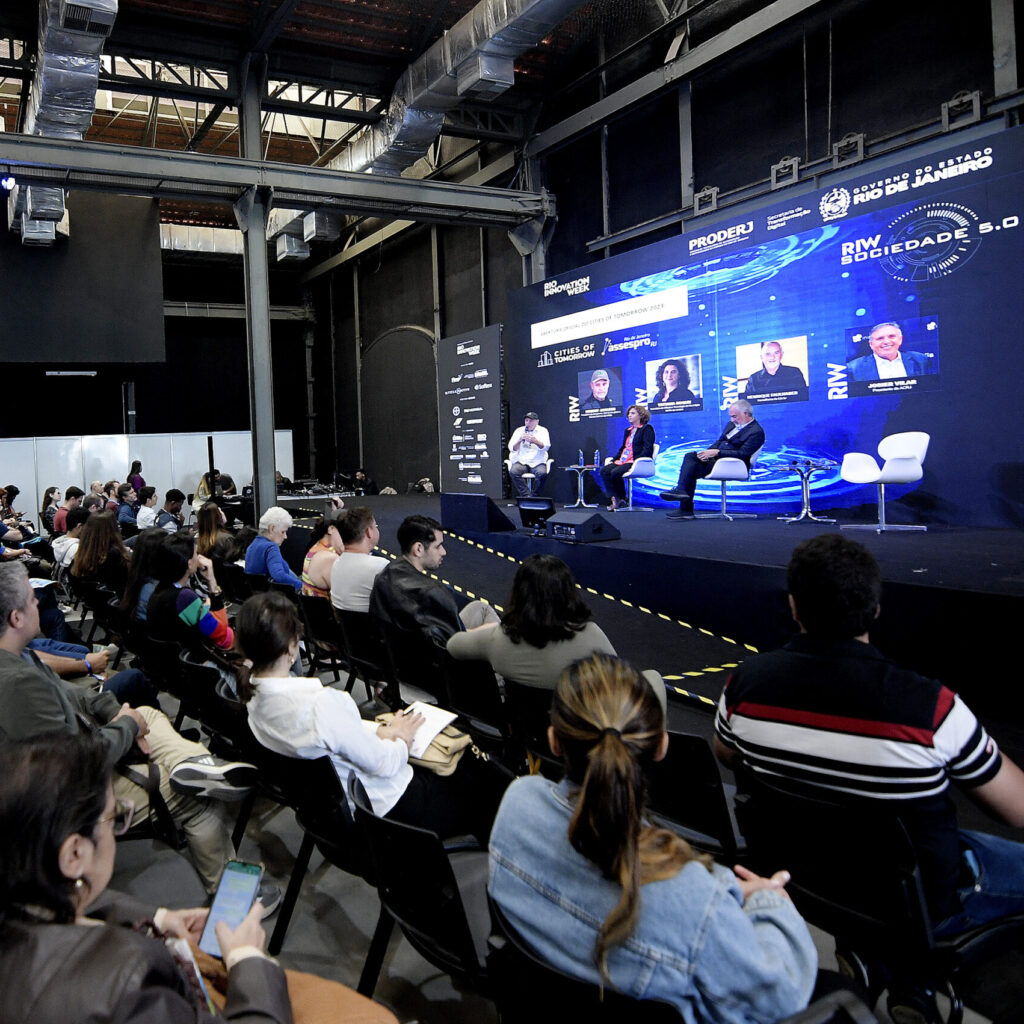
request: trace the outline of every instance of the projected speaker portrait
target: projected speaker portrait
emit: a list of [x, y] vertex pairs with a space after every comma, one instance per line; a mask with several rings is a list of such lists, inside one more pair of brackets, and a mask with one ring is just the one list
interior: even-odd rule
[[808, 397], [808, 356], [806, 335], [788, 338], [767, 340], [759, 343], [743, 345], [736, 348], [736, 376], [738, 382], [746, 382], [741, 396], [754, 404], [775, 402], [806, 401]]
[[577, 385], [579, 400], [579, 409], [582, 416], [588, 418], [604, 418], [611, 417], [622, 411], [623, 395], [621, 366], [579, 372]]
[[882, 321], [867, 327], [855, 328], [847, 332], [847, 373], [850, 396], [874, 395], [913, 390], [937, 390], [939, 385], [939, 367], [938, 322], [936, 317], [923, 317], [901, 321]]
[[702, 409], [701, 357], [698, 353], [671, 357], [658, 361], [645, 362], [646, 394], [642, 394], [638, 388], [638, 400], [645, 401], [650, 412], [668, 413]]

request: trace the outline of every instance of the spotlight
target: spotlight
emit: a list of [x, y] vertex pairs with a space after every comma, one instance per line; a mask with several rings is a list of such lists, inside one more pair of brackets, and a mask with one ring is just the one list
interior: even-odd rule
[[13, 174], [0, 178], [0, 187], [7, 191], [12, 191], [16, 184], [16, 180]]

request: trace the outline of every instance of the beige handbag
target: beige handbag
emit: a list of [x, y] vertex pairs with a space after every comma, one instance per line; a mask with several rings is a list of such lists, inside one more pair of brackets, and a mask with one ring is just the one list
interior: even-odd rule
[[[427, 748], [422, 758], [409, 756], [410, 763], [429, 770], [441, 776], [447, 776], [454, 772], [465, 750], [471, 743], [470, 736], [450, 724], [438, 733]], [[395, 717], [393, 712], [387, 712], [376, 716], [374, 720], [379, 724], [386, 724]]]

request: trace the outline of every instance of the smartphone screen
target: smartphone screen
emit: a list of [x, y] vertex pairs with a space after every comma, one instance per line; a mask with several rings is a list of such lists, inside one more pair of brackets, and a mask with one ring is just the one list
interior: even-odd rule
[[223, 921], [232, 929], [236, 929], [250, 910], [258, 891], [262, 875], [262, 867], [258, 864], [229, 859], [224, 868], [199, 945], [204, 952], [219, 958], [221, 953], [215, 932], [216, 922]]

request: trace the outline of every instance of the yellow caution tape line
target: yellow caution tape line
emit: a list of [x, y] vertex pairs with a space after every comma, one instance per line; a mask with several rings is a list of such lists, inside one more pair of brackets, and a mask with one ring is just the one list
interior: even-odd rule
[[[701, 633], [714, 639], [718, 639], [736, 646], [742, 646], [753, 653], [758, 653], [758, 649], [748, 644], [740, 644], [732, 638], [721, 636], [701, 627], [695, 627], [685, 621], [674, 619], [663, 613], [653, 612], [648, 608], [608, 593], [603, 593], [591, 587], [587, 587], [577, 584], [577, 588], [583, 590], [594, 596], [601, 597], [630, 609], [639, 611], [648, 615], [654, 615], [667, 622], [675, 622], [681, 627], [692, 630], [696, 628]], [[456, 533], [447, 533], [448, 536], [482, 551], [510, 561], [518, 565], [523, 563], [513, 556], [502, 552]]]

